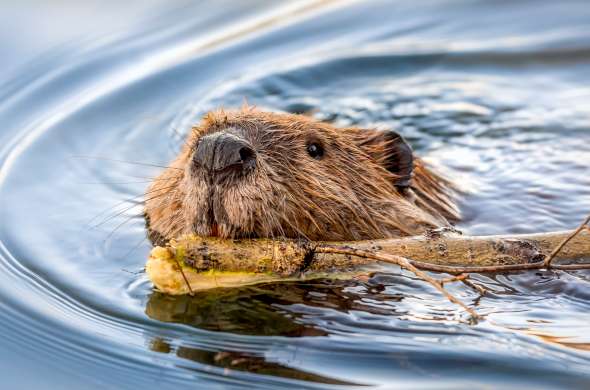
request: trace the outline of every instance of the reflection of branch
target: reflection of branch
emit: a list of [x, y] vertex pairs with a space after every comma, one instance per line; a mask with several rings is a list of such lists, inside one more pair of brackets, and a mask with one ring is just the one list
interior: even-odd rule
[[411, 261], [403, 257], [382, 253], [376, 253], [354, 249], [327, 247], [315, 248], [315, 253], [331, 253], [358, 256], [360, 257], [369, 258], [380, 261], [395, 264], [412, 272], [421, 279], [429, 283], [445, 296], [450, 301], [464, 308], [474, 319], [478, 319], [479, 315], [472, 309], [448, 292], [443, 286], [445, 282], [456, 281], [464, 279], [467, 275], [463, 276], [463, 278], [456, 277], [442, 280], [437, 280], [414, 266]]
[[[464, 236], [451, 232], [430, 232], [426, 235], [396, 239], [350, 242], [321, 242], [312, 244], [293, 240], [226, 240], [217, 238], [188, 236], [171, 242], [169, 246], [154, 248], [146, 265], [147, 274], [158, 290], [171, 294], [183, 294], [214, 287], [232, 287], [260, 282], [319, 277], [351, 277], [360, 272], [360, 267], [379, 262], [392, 263], [408, 270], [433, 286], [451, 301], [461, 306], [477, 319], [477, 313], [443, 289], [445, 283], [460, 281], [484, 295], [486, 290], [470, 281], [468, 273], [489, 273], [545, 269], [570, 270], [590, 269], [590, 263], [554, 264], [554, 260], [590, 258], [590, 229], [584, 227], [590, 222], [589, 215], [581, 226], [573, 231], [507, 236]], [[446, 273], [454, 276], [441, 279], [431, 277], [423, 271]]]
[[480, 296], [486, 295], [487, 291], [484, 287], [474, 283], [471, 281], [467, 279], [465, 279], [461, 281], [469, 287], [479, 292]]
[[[313, 249], [317, 253], [334, 253], [368, 258], [384, 262], [395, 264], [412, 272], [417, 276], [432, 285], [444, 295], [448, 299], [452, 302], [461, 306], [476, 319], [480, 317], [478, 314], [444, 289], [444, 283], [458, 281], [462, 281], [467, 285], [478, 290], [483, 295], [486, 290], [468, 281], [468, 272], [477, 272], [481, 273], [488, 272], [526, 270], [546, 268], [552, 268], [569, 270], [574, 269], [590, 269], [590, 263], [566, 265], [556, 265], [554, 266], [550, 263], [563, 248], [570, 241], [584, 230], [590, 221], [590, 214], [579, 227], [560, 242], [545, 260], [537, 254], [531, 253], [534, 258], [541, 258], [541, 260], [530, 263], [526, 263], [507, 265], [496, 265], [473, 267], [449, 266], [434, 265], [411, 260], [398, 256], [384, 253], [364, 251], [352, 248], [340, 247], [320, 246]], [[419, 269], [449, 273], [457, 276], [443, 279], [436, 279], [431, 277]], [[529, 242], [523, 241], [519, 242], [529, 244], [530, 246], [524, 245], [526, 249], [537, 251], [537, 248]]]

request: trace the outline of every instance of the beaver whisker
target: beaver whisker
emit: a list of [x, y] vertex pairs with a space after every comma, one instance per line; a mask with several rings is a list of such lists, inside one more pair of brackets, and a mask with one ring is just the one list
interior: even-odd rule
[[[173, 238], [176, 233], [217, 234], [223, 237], [251, 236], [274, 237], [278, 235], [318, 240], [344, 240], [382, 238], [421, 233], [429, 228], [447, 225], [458, 216], [452, 197], [452, 187], [424, 165], [420, 159], [413, 157], [411, 149], [399, 135], [392, 131], [366, 130], [355, 128], [338, 129], [331, 125], [298, 115], [268, 113], [247, 108], [237, 111], [219, 111], [208, 113], [199, 125], [193, 127], [180, 153], [170, 165], [175, 169], [165, 169], [151, 185], [149, 191], [162, 189], [172, 184], [166, 196], [145, 199], [145, 209], [151, 228], [167, 238]], [[243, 171], [247, 157], [235, 155], [243, 147], [256, 152], [255, 159], [249, 159], [249, 171]], [[308, 148], [312, 141], [321, 145], [322, 153], [320, 158]], [[202, 168], [194, 168], [193, 162], [202, 162], [216, 171], [206, 173]]]
[[172, 129], [178, 138], [178, 139], [182, 141], [178, 146], [178, 152], [179, 152], [184, 148], [192, 148], [197, 141], [189, 138], [187, 138], [187, 134], [183, 134], [178, 131], [177, 129], [173, 128]]
[[275, 230], [277, 231], [280, 237], [287, 237], [286, 233], [283, 227], [280, 222], [280, 220], [276, 214], [275, 213], [275, 209], [271, 209], [265, 213], [267, 214], [265, 215], [270, 215], [271, 217], [269, 222], [268, 223], [267, 231], [271, 232], [271, 234], [274, 240], [274, 234]]
[[[122, 210], [114, 212], [114, 214], [110, 214], [106, 216], [104, 220], [96, 225], [90, 226], [90, 228], [94, 229], [99, 227], [109, 221], [121, 215], [135, 207], [141, 206], [145, 204], [145, 202], [151, 200], [155, 199], [159, 196], [166, 196], [168, 193], [163, 193], [156, 196], [149, 198], [136, 203]], [[142, 194], [135, 197], [122, 202], [115, 206], [114, 207], [118, 207], [124, 205], [122, 204], [128, 203], [140, 197], [144, 197], [146, 195]], [[170, 187], [166, 187], [158, 190], [162, 191], [167, 189]], [[97, 218], [94, 216], [93, 220]]]
[[[317, 231], [322, 230], [315, 218], [307, 209], [303, 208], [298, 209], [291, 207], [288, 209], [285, 208], [283, 221], [288, 221], [289, 226], [294, 229], [297, 233], [299, 237], [302, 237], [311, 242], [311, 237], [310, 237], [302, 231], [300, 229], [299, 223], [301, 218], [298, 218], [298, 213], [303, 213], [305, 216], [309, 224], [314, 225]], [[291, 205], [296, 205], [296, 203], [291, 203]], [[297, 224], [292, 224], [294, 220]]]
[[285, 216], [282, 216], [283, 222], [285, 223], [293, 230], [298, 234], [298, 237], [293, 237], [299, 239], [303, 238], [307, 241], [312, 241], [307, 235], [300, 230], [297, 226], [292, 223], [290, 219], [286, 218], [286, 214]]
[[104, 160], [106, 161], [122, 163], [129, 164], [154, 167], [169, 169], [173, 169], [182, 170], [184, 169], [150, 163], [130, 161], [118, 159], [99, 156], [72, 155], [71, 158], [88, 159]]
[[[310, 183], [303, 186], [303, 185], [293, 193], [307, 193], [308, 196], [302, 201], [292, 197], [294, 205], [295, 204], [303, 202], [309, 210], [313, 210], [317, 213], [321, 214], [328, 224], [335, 226], [338, 226], [347, 223], [336, 213], [332, 212], [316, 202], [315, 199], [323, 199], [329, 202], [336, 200], [343, 201], [339, 197], [330, 191], [323, 194], [320, 192], [315, 192], [309, 191], [313, 188]], [[319, 230], [320, 228], [313, 217], [311, 217], [311, 213], [308, 212], [308, 216]], [[346, 206], [349, 200], [344, 200], [340, 206]], [[346, 207], [351, 210], [356, 214], [358, 212], [354, 208]], [[329, 187], [324, 185], [324, 190]], [[322, 186], [318, 181], [317, 185]]]
[[143, 219], [144, 218], [144, 214], [142, 211], [141, 213], [134, 215], [130, 216], [118, 225], [107, 235], [103, 241], [103, 243], [108, 241], [109, 239], [113, 237], [116, 232], [123, 226], [134, 219], [139, 218]]
[[[151, 192], [153, 191], [148, 191], [148, 192], [134, 196], [135, 197], [128, 198], [109, 207], [100, 212], [90, 220], [86, 224], [89, 225], [98, 218], [108, 212], [121, 206], [130, 202], [132, 202], [145, 197], [146, 194]], [[175, 186], [171, 186], [171, 187], [160, 188], [154, 191], [164, 191], [173, 187]], [[137, 201], [136, 205], [140, 205], [144, 204], [145, 201]]]
[[113, 182], [108, 181], [86, 182], [78, 182], [78, 184], [85, 185], [116, 185], [137, 184], [141, 184], [150, 183], [156, 181], [164, 181], [173, 180], [171, 179], [149, 179], [145, 180], [135, 181], [117, 182], [115, 181]]
[[[300, 185], [297, 182], [296, 187], [291, 186], [286, 192], [286, 196], [291, 202], [284, 205], [292, 205], [296, 212], [303, 212], [307, 218], [307, 219], [319, 232], [323, 228], [317, 223], [316, 219], [309, 210], [313, 210], [323, 216], [327, 223], [334, 225], [344, 222], [340, 218], [336, 219], [337, 215], [329, 213], [313, 199], [314, 195], [321, 195], [321, 193], [315, 194], [310, 193], [310, 185]], [[304, 194], [309, 195], [299, 198], [295, 198], [292, 194]]]
[[[278, 204], [274, 205], [274, 207], [270, 207], [270, 202], [265, 202], [261, 212], [264, 217], [260, 222], [263, 233], [267, 233], [264, 235], [269, 235], [274, 241], [275, 237], [275, 232], [276, 230], [281, 237], [286, 237], [285, 231], [279, 222], [275, 215], [274, 211], [278, 208]], [[265, 169], [261, 170], [262, 174], [268, 182], [272, 182], [269, 174], [273, 172], [270, 167], [265, 167], [269, 169]], [[284, 201], [279, 201], [279, 203], [284, 205]], [[265, 164], [264, 162], [261, 164]]]
[[129, 175], [125, 175], [132, 178], [144, 179], [148, 179], [154, 181], [160, 181], [173, 180], [182, 176], [184, 174], [181, 172], [179, 172], [178, 175], [170, 178], [160, 178], [157, 176], [143, 176]]

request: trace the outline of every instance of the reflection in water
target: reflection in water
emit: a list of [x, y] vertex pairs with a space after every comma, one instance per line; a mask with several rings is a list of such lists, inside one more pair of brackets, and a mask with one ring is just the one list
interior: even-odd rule
[[[363, 282], [322, 281], [266, 284], [239, 289], [202, 292], [194, 297], [169, 297], [153, 292], [145, 275], [121, 271], [141, 269], [149, 250], [141, 217], [141, 194], [158, 167], [117, 163], [111, 159], [167, 165], [193, 123], [208, 109], [249, 104], [272, 110], [306, 113], [342, 125], [394, 128], [405, 136], [419, 153], [462, 186], [464, 219], [458, 228], [470, 234], [517, 233], [572, 228], [590, 209], [590, 87], [590, 9], [586, 1], [550, 2], [433, 1], [420, 3], [396, 1], [299, 2], [232, 1], [208, 3], [179, 0], [168, 2], [86, 2], [78, 7], [62, 1], [59, 12], [42, 3], [7, 3], [0, 14], [0, 58], [16, 57], [0, 63], [0, 229], [0, 365], [4, 368], [1, 388], [273, 388], [334, 388], [334, 384], [362, 384], [386, 387], [474, 388], [479, 387], [590, 388], [590, 275], [589, 271], [474, 275], [474, 282], [489, 291], [485, 296], [457, 282], [449, 290], [488, 318], [474, 327], [465, 323], [463, 312], [413, 276], [394, 267]], [[32, 58], [37, 46], [48, 50], [40, 57]], [[71, 156], [102, 156], [112, 160], [75, 158]], [[43, 30], [43, 41], [31, 42]]]
[[229, 289], [222, 289], [198, 293], [194, 296], [170, 296], [159, 293], [151, 293], [146, 308], [146, 313], [149, 317], [159, 321], [179, 323], [210, 330], [267, 336], [277, 335], [292, 336], [306, 336], [325, 335], [322, 331], [296, 322], [296, 318], [291, 318], [285, 314], [284, 310], [280, 310], [275, 304], [287, 304], [293, 300], [301, 302], [303, 297], [297, 294], [298, 290], [293, 291], [290, 285], [278, 285]]
[[268, 375], [304, 381], [329, 384], [348, 385], [354, 384], [305, 372], [279, 364], [267, 361], [264, 356], [255, 356], [246, 353], [234, 351], [225, 351], [217, 352], [209, 351], [183, 346], [178, 346], [174, 351], [170, 344], [161, 339], [154, 339], [150, 344], [150, 349], [156, 352], [163, 353], [170, 353], [175, 352], [179, 358], [186, 359], [199, 363], [215, 367], [225, 368], [224, 375], [232, 376], [231, 370], [245, 371], [262, 375]]
[[360, 288], [370, 295], [373, 302], [385, 301], [394, 302], [402, 297], [379, 295], [384, 287], [379, 285], [373, 287], [361, 286], [354, 282], [320, 280], [312, 282], [290, 282], [265, 284], [235, 288], [196, 292], [194, 296], [172, 296], [155, 292], [150, 295], [146, 308], [146, 315], [159, 321], [179, 323], [209, 330], [264, 336], [279, 335], [293, 337], [328, 335], [321, 328], [304, 324], [301, 320], [302, 315], [286, 308], [298, 305], [330, 309], [345, 312], [360, 310], [376, 314], [395, 315], [395, 308], [381, 308], [374, 304], [370, 305], [363, 303], [356, 292]]
[[550, 343], [554, 343], [567, 348], [577, 349], [583, 351], [590, 351], [590, 342], [573, 342], [571, 337], [562, 337], [556, 336], [549, 334], [545, 334], [539, 331], [533, 330], [529, 330], [525, 332], [540, 338], [544, 341]]

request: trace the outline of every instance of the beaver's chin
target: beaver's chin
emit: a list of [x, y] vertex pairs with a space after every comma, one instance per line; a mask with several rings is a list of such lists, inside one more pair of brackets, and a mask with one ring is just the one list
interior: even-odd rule
[[201, 236], [209, 236], [230, 239], [253, 238], [266, 237], [270, 221], [263, 220], [268, 214], [263, 200], [268, 192], [260, 189], [268, 187], [263, 185], [250, 176], [250, 180], [238, 180], [222, 181], [214, 185], [204, 180], [191, 181], [191, 190], [186, 194], [183, 203], [186, 214], [192, 216], [185, 221], [190, 223], [189, 228], [192, 233]]
[[255, 232], [249, 231], [244, 229], [239, 226], [225, 224], [227, 223], [210, 222], [209, 224], [194, 227], [194, 231], [192, 233], [197, 235], [202, 236], [216, 237], [226, 239], [244, 239], [248, 238], [252, 239], [261, 237]]
[[249, 232], [233, 227], [230, 229], [225, 229], [221, 227], [216, 223], [212, 223], [209, 230], [210, 231], [209, 236], [221, 238], [226, 239], [246, 239], [246, 238], [250, 239], [259, 238], [259, 236], [254, 232]]

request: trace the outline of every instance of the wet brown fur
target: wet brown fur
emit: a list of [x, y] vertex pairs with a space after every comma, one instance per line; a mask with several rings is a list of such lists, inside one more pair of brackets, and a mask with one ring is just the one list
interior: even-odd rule
[[[410, 188], [400, 190], [394, 186], [395, 176], [384, 167], [384, 161], [390, 153], [390, 143], [384, 139], [382, 131], [353, 128], [341, 129], [305, 116], [264, 112], [250, 108], [234, 111], [218, 111], [207, 114], [199, 125], [193, 128], [182, 151], [170, 165], [150, 186], [146, 194], [146, 215], [150, 231], [161, 238], [168, 239], [188, 233], [226, 237], [286, 237], [316, 240], [351, 240], [384, 238], [417, 234], [428, 229], [447, 225], [458, 218], [458, 212], [453, 202], [448, 182], [432, 171], [419, 158], [414, 158], [414, 169]], [[208, 175], [190, 164], [199, 137], [219, 131], [235, 133], [249, 142], [256, 149], [256, 169], [244, 177], [229, 177], [221, 181], [213, 181]], [[321, 160], [312, 159], [307, 152], [308, 142], [319, 142], [324, 146], [325, 154]]]

